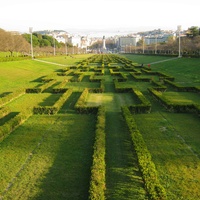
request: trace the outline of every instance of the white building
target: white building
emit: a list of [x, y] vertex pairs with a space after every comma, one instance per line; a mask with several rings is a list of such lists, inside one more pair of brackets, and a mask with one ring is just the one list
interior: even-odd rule
[[68, 43], [72, 45], [73, 46], [75, 46], [79, 48], [81, 47], [81, 37], [79, 36], [72, 36], [68, 38]]
[[148, 45], [152, 44], [159, 43], [167, 42], [169, 38], [169, 37], [173, 37], [173, 39], [175, 35], [173, 34], [161, 34], [157, 35], [149, 35], [144, 37], [145, 44]]
[[138, 35], [134, 36], [132, 36], [120, 37], [118, 39], [118, 45], [116, 46], [120, 47], [131, 46], [136, 46], [137, 44], [137, 43], [141, 37]]

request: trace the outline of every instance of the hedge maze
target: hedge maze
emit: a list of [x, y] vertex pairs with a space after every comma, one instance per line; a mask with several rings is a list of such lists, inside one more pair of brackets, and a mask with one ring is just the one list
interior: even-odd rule
[[[31, 88], [27, 88], [10, 93], [0, 98], [0, 120], [3, 121], [0, 130], [0, 139], [1, 143], [19, 126], [27, 120], [33, 115], [57, 115], [61, 118], [68, 113], [73, 113], [76, 115], [94, 115], [96, 119], [96, 125], [94, 135], [93, 155], [88, 192], [88, 198], [92, 200], [107, 199], [116, 199], [112, 194], [112, 184], [107, 185], [107, 181], [111, 180], [109, 172], [111, 164], [106, 165], [109, 161], [106, 156], [109, 143], [105, 140], [112, 134], [107, 117], [114, 115], [118, 121], [116, 126], [127, 129], [130, 134], [130, 138], [132, 157], [137, 156], [135, 165], [138, 166], [141, 191], [141, 194], [128, 193], [127, 199], [168, 199], [165, 185], [161, 184], [158, 172], [152, 158], [151, 153], [148, 149], [145, 141], [137, 126], [135, 116], [142, 114], [147, 114], [151, 115], [152, 112], [159, 112], [158, 108], [153, 105], [159, 104], [166, 112], [177, 113], [194, 113], [198, 119], [200, 115], [200, 87], [187, 87], [176, 83], [176, 78], [162, 72], [152, 70], [147, 66], [140, 65], [120, 56], [114, 55], [95, 55], [72, 66], [66, 67], [44, 77], [38, 78], [38, 86]], [[38, 96], [48, 93], [53, 99], [53, 105], [31, 104], [28, 110], [21, 110], [8, 120], [4, 120], [7, 115], [13, 111], [9, 109], [9, 104], [25, 95], [36, 93]], [[179, 93], [184, 98], [178, 99]], [[130, 183], [129, 188], [136, 187]], [[124, 133], [120, 133], [122, 139]], [[111, 116], [109, 120], [113, 120]], [[121, 199], [125, 194], [122, 194]], [[123, 121], [120, 120], [122, 116]]]

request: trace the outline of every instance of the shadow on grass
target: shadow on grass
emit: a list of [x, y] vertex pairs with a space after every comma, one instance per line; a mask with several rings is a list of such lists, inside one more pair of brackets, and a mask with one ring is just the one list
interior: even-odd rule
[[42, 79], [46, 77], [44, 76], [42, 76], [38, 78], [31, 81], [32, 82], [42, 82], [44, 80]]
[[[94, 135], [95, 123], [95, 117], [91, 115], [70, 115], [71, 120], [65, 115], [60, 118], [61, 123], [59, 127], [54, 127], [57, 131], [58, 136], [53, 136], [51, 143], [54, 142], [54, 143], [59, 142], [58, 150], [50, 150], [57, 154], [56, 155], [54, 162], [51, 168], [40, 185], [40, 189], [42, 192], [32, 199], [37, 200], [87, 200], [88, 196], [90, 177], [90, 169], [92, 164], [93, 146], [95, 134]], [[72, 120], [71, 125], [67, 122]], [[51, 133], [54, 135], [55, 130]]]
[[58, 99], [59, 99], [62, 94], [51, 94], [51, 95], [47, 97], [47, 98], [42, 101], [44, 102], [39, 103], [39, 106], [53, 106]]
[[67, 100], [59, 111], [58, 113], [73, 113], [75, 112], [74, 107], [74, 106], [78, 100], [81, 94], [81, 92], [73, 92], [69, 98]]
[[12, 93], [13, 92], [5, 92], [0, 94], [0, 98], [4, 97]]
[[2, 126], [3, 125], [11, 119], [13, 118], [18, 114], [20, 113], [18, 112], [10, 112], [9, 114], [0, 119], [0, 126]]
[[118, 199], [123, 200], [133, 199], [142, 200], [147, 199], [141, 174], [139, 168], [136, 154], [134, 150], [129, 131], [128, 130], [121, 114], [121, 112], [107, 112], [106, 117], [107, 121], [106, 122], [106, 178], [106, 185], [107, 189], [106, 194], [106, 198], [109, 200], [114, 200]]

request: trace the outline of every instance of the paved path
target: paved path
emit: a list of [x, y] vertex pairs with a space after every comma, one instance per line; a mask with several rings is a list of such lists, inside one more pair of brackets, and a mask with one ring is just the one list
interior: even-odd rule
[[34, 59], [34, 61], [43, 62], [44, 63], [56, 65], [61, 66], [69, 66], [67, 65], [61, 64], [47, 61], [36, 59]]
[[152, 64], [150, 65], [160, 63], [173, 60], [179, 59], [181, 57], [174, 57], [176, 58], [172, 58], [163, 60], [150, 63], [148, 64]]

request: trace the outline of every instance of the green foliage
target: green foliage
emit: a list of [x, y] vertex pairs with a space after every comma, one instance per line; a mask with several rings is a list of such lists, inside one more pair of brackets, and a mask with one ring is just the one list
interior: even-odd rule
[[4, 107], [0, 108], [0, 120], [2, 118], [9, 113], [10, 113], [10, 111], [9, 107]]
[[53, 106], [38, 106], [33, 108], [33, 113], [36, 114], [42, 114], [53, 115], [57, 113], [63, 105], [68, 98], [69, 98], [72, 93], [72, 89], [68, 89], [55, 103]]
[[106, 190], [105, 181], [106, 166], [105, 161], [105, 151], [106, 153], [105, 144], [105, 109], [104, 107], [100, 107], [98, 108], [97, 119], [96, 129], [95, 134], [96, 132], [94, 147], [93, 146], [94, 151], [93, 156], [93, 162], [91, 170], [91, 177], [89, 193], [89, 199], [92, 200], [104, 200], [105, 198], [105, 188]]
[[31, 115], [31, 114], [33, 114], [28, 111], [21, 113], [20, 113], [13, 118], [11, 119], [3, 125], [1, 126], [0, 127], [0, 142], [1, 142], [14, 130], [20, 125], [26, 121]]
[[26, 93], [40, 93], [44, 91], [45, 90], [50, 87], [58, 81], [55, 80], [49, 80], [51, 81], [46, 81], [45, 83], [38, 87], [34, 88], [28, 88], [26, 89]]
[[[50, 46], [53, 47], [54, 45], [54, 40], [55, 42], [55, 46], [59, 48], [61, 47], [61, 44], [55, 39], [51, 36], [38, 34], [39, 33], [33, 33], [32, 35], [33, 47], [38, 47], [36, 46], [42, 47], [46, 47]], [[31, 43], [31, 38], [30, 34], [23, 34], [23, 36], [27, 41], [27, 42]]]
[[150, 199], [155, 200], [163, 200], [167, 198], [165, 190], [160, 183], [157, 176], [157, 172], [154, 164], [151, 158], [151, 155], [147, 148], [142, 136], [137, 128], [137, 127], [136, 123], [129, 110], [126, 106], [122, 108], [123, 115], [125, 119], [129, 129], [134, 147], [137, 154], [138, 160], [143, 177], [145, 184], [146, 189], [149, 195]]
[[198, 104], [192, 103], [174, 103], [172, 102], [163, 95], [161, 91], [158, 91], [152, 88], [148, 88], [149, 92], [162, 104], [165, 108], [171, 112], [183, 113], [192, 112], [199, 113]]
[[19, 89], [21, 90], [17, 90], [1, 98], [0, 99], [0, 106], [2, 106], [6, 104], [19, 97], [20, 97], [20, 96], [25, 94], [25, 90], [23, 89]]

